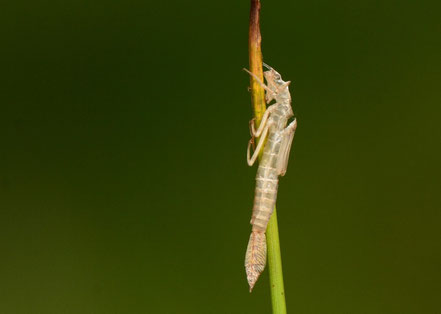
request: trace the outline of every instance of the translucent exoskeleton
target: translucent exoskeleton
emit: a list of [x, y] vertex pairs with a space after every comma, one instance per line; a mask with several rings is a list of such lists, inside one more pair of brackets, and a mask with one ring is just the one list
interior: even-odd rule
[[[268, 70], [264, 72], [266, 85], [254, 74], [245, 69], [266, 91], [265, 97], [268, 105], [274, 100], [275, 102], [267, 108], [257, 129], [255, 129], [253, 119], [250, 123], [251, 138], [248, 144], [247, 153], [247, 159], [248, 165], [253, 166], [263, 146], [263, 154], [257, 170], [254, 203], [251, 222], [252, 230], [247, 249], [245, 263], [247, 278], [251, 291], [265, 267], [266, 261], [266, 231], [268, 223], [276, 203], [278, 183], [278, 177], [285, 175], [287, 168], [291, 146], [297, 125], [296, 119], [287, 125], [289, 119], [294, 116], [291, 104], [291, 96], [288, 88], [290, 81], [283, 81], [280, 74], [268, 65], [263, 64]], [[257, 145], [252, 155], [250, 149], [256, 138], [258, 138]]]

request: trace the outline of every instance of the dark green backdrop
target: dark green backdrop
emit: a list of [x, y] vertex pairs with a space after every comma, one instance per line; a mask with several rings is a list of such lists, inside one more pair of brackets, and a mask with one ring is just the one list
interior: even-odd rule
[[[240, 69], [248, 65], [247, 47], [248, 1], [21, 1], [3, 2], [0, 17], [0, 92], [0, 313], [5, 314], [271, 313], [267, 272], [249, 295], [243, 265], [248, 238], [256, 168], [247, 168], [245, 154], [251, 113], [247, 74]], [[262, 0], [263, 59], [282, 73], [284, 78], [292, 81], [293, 106], [299, 122], [287, 174], [281, 181], [278, 203], [279, 221], [288, 309], [292, 314], [441, 314], [441, 162], [441, 44], [440, 1], [310, 1]]]

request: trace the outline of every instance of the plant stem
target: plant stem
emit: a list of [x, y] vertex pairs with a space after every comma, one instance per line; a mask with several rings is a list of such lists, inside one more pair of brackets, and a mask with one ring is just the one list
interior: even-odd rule
[[[266, 230], [267, 246], [268, 262], [270, 281], [271, 298], [272, 302], [273, 314], [286, 314], [286, 305], [283, 278], [278, 228], [276, 208], [275, 207]], [[263, 83], [262, 55], [261, 51], [260, 14], [260, 0], [251, 0], [249, 31], [249, 55], [250, 71], [259, 77]], [[264, 90], [256, 80], [251, 75], [250, 79], [252, 100], [252, 104], [254, 112], [256, 126], [257, 128], [266, 109]]]
[[275, 207], [273, 212], [268, 225], [266, 233], [267, 243], [267, 249], [269, 270], [271, 293], [272, 305], [274, 314], [286, 314], [286, 306], [284, 286], [283, 278], [280, 246], [278, 229], [277, 214]]
[[[261, 49], [261, 38], [259, 17], [260, 9], [260, 0], [251, 0], [249, 32], [249, 58], [250, 72], [254, 73], [263, 82], [262, 56]], [[265, 96], [264, 90], [256, 80], [251, 75], [250, 77], [252, 105], [254, 112], [256, 126], [258, 126], [266, 109]]]

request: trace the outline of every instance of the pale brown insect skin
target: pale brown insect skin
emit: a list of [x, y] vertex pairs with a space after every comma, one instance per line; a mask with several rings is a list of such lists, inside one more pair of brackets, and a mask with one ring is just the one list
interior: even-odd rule
[[247, 278], [251, 292], [260, 275], [263, 271], [265, 267], [266, 261], [266, 237], [264, 232], [258, 232], [253, 231], [250, 236], [247, 250], [245, 263], [246, 269]]
[[[261, 120], [266, 124], [262, 126], [263, 130], [267, 129], [267, 133], [264, 130], [259, 141], [265, 141], [264, 134], [268, 134], [265, 143], [261, 160], [257, 171], [254, 203], [251, 222], [252, 226], [252, 230], [249, 241], [246, 254], [245, 263], [247, 278], [251, 292], [257, 280], [264, 269], [266, 264], [266, 237], [265, 232], [276, 203], [279, 176], [285, 174], [292, 140], [297, 124], [296, 119], [287, 126], [286, 126], [289, 119], [294, 116], [291, 106], [291, 97], [288, 88], [289, 82], [284, 82], [281, 78], [280, 74], [270, 67], [266, 66], [270, 69], [264, 73], [267, 82], [267, 86], [260, 82], [266, 90], [266, 101], [268, 103], [275, 99], [275, 103], [271, 107], [267, 121]], [[249, 158], [247, 162], [251, 165], [254, 162], [251, 157], [251, 164]]]

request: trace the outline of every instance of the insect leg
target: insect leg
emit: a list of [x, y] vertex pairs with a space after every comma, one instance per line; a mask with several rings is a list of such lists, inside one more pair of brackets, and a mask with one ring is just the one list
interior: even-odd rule
[[297, 125], [297, 120], [295, 119], [283, 130], [280, 149], [276, 167], [278, 175], [284, 176], [286, 172], [289, 158], [289, 155], [294, 136]]
[[262, 133], [262, 132], [266, 125], [270, 114], [277, 108], [276, 105], [278, 104], [273, 104], [272, 106], [268, 107], [263, 116], [258, 129], [256, 130], [255, 131], [254, 125], [255, 119], [253, 118], [250, 122], [250, 127], [251, 135], [254, 137], [259, 137]]
[[273, 92], [268, 88], [268, 86], [263, 83], [258, 76], [248, 70], [244, 68], [243, 70], [245, 71], [253, 77], [259, 84], [263, 88], [267, 91], [271, 93]]
[[267, 68], [269, 70], [273, 70], [273, 68], [265, 63], [263, 62], [262, 61], [263, 66]]
[[267, 123], [266, 126], [263, 131], [262, 135], [259, 139], [256, 149], [253, 153], [253, 155], [250, 159], [250, 147], [252, 143], [253, 139], [253, 138], [249, 141], [247, 149], [247, 162], [249, 166], [252, 166], [256, 160], [263, 145], [267, 136], [270, 125], [271, 124]]

